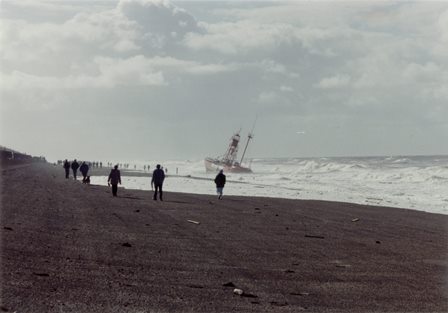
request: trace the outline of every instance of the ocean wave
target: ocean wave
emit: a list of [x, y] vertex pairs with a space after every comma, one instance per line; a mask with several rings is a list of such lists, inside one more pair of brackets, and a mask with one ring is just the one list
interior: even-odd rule
[[[289, 198], [301, 198], [356, 202], [363, 203], [368, 198], [384, 198], [383, 204], [389, 205], [393, 203], [397, 206], [405, 207], [441, 209], [446, 207], [446, 201], [440, 199], [447, 199], [448, 181], [448, 157], [420, 157], [380, 157], [358, 158], [296, 158], [268, 159], [258, 158], [252, 160], [253, 174], [244, 174], [226, 173], [229, 183], [226, 189], [235, 194], [240, 194], [266, 196], [274, 196]], [[215, 174], [206, 173], [203, 160], [186, 160], [184, 161], [175, 161], [157, 162], [169, 169], [169, 174], [174, 173], [178, 166], [180, 177], [167, 177], [167, 190], [213, 194], [215, 192], [212, 180]], [[135, 187], [140, 184], [138, 179], [134, 178], [126, 183]], [[145, 188], [150, 188], [146, 178], [141, 184]], [[145, 162], [141, 165], [143, 170], [143, 164], [156, 164], [156, 162]], [[195, 176], [202, 179], [193, 179]]]
[[407, 158], [398, 158], [400, 159], [396, 159], [392, 161], [392, 163], [399, 164], [406, 164], [410, 162], [411, 161]]
[[448, 179], [447, 177], [443, 177], [435, 175], [432, 176], [427, 179], [429, 181], [447, 181]]

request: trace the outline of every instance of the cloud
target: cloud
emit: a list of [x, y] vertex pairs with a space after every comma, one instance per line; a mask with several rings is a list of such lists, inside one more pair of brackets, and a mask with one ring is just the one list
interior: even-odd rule
[[[266, 127], [260, 125], [260, 132], [269, 137], [290, 131], [295, 119], [301, 119], [304, 129], [324, 129], [330, 120], [342, 125], [352, 132], [361, 133], [367, 124], [390, 130], [397, 125], [414, 124], [423, 126], [442, 142], [433, 127], [447, 122], [440, 116], [447, 116], [448, 82], [447, 44], [448, 36], [448, 6], [442, 3], [341, 2], [178, 2], [141, 0], [85, 2], [43, 1], [34, 2], [6, 1], [2, 8], [2, 29], [0, 33], [2, 66], [1, 71], [2, 110], [10, 116], [21, 116], [41, 110], [44, 123], [51, 126], [50, 115], [67, 116], [70, 106], [97, 107], [97, 113], [107, 111], [111, 121], [125, 116], [129, 126], [123, 134], [133, 138], [162, 129], [167, 138], [177, 138], [174, 130], [183, 120], [182, 137], [205, 136], [203, 150], [214, 146], [217, 138], [225, 128], [239, 127], [256, 112], [266, 117]], [[98, 133], [110, 131], [109, 119], [96, 113], [98, 122], [88, 126]], [[270, 150], [297, 152], [280, 140]], [[185, 152], [194, 150], [183, 138], [177, 143]], [[319, 132], [309, 131], [310, 140], [319, 141]], [[8, 131], [18, 130], [14, 123], [8, 122]], [[74, 119], [78, 127], [84, 121]], [[136, 119], [142, 123], [136, 131]], [[205, 135], [202, 129], [211, 129]], [[164, 141], [156, 143], [163, 148]]]
[[437, 26], [441, 40], [444, 42], [448, 42], [448, 9], [440, 13], [437, 22]]
[[[185, 11], [166, 1], [130, 0], [122, 0], [113, 8], [91, 13], [84, 11], [76, 14], [61, 24], [55, 23], [35, 23], [24, 20], [4, 19], [1, 40], [5, 48], [2, 54], [5, 65], [2, 69], [1, 77], [4, 90], [12, 91], [18, 88], [33, 89], [40, 88], [49, 90], [85, 88], [112, 88], [118, 86], [165, 86], [169, 84], [168, 77], [176, 80], [179, 73], [199, 75], [207, 75], [236, 70], [236, 64], [206, 63], [179, 59], [171, 56], [158, 56], [157, 49], [162, 49], [169, 41], [178, 42], [187, 32], [199, 30], [194, 18]], [[57, 3], [45, 2], [35, 8], [44, 9], [58, 9]]]
[[198, 50], [203, 49], [213, 50], [225, 54], [247, 53], [255, 49], [273, 49], [284, 43], [292, 42], [296, 39], [294, 29], [291, 25], [281, 24], [282, 23], [272, 24], [260, 24], [247, 21], [239, 21], [241, 22], [208, 24], [204, 23], [200, 24], [206, 29], [206, 33], [188, 33], [185, 39], [185, 44], [192, 49]]
[[293, 92], [294, 90], [292, 87], [288, 86], [280, 86], [280, 87], [279, 89], [284, 92]]
[[347, 75], [340, 74], [334, 76], [322, 79], [316, 86], [319, 88], [323, 89], [327, 89], [338, 88], [347, 86], [350, 82], [350, 77]]
[[136, 51], [141, 50], [141, 46], [140, 48], [136, 43], [132, 41], [127, 39], [123, 39], [123, 40], [118, 41], [113, 47], [114, 50], [120, 53], [132, 51]]
[[161, 0], [121, 0], [117, 6], [117, 11], [121, 13], [127, 20], [135, 22], [138, 26], [139, 32], [144, 42], [152, 42], [152, 46], [160, 48], [173, 42], [178, 42], [187, 34], [193, 32], [200, 32], [201, 28], [195, 18], [186, 11], [176, 6], [169, 1]]
[[[165, 46], [175, 44], [180, 41], [186, 33], [199, 30], [197, 23], [190, 14], [166, 1], [121, 0], [115, 8], [91, 13], [83, 12], [76, 14], [61, 24], [48, 22], [44, 23], [36, 23], [15, 19], [3, 19], [2, 24], [3, 30], [1, 36], [2, 43], [6, 43], [3, 54], [4, 60], [8, 61], [10, 67], [18, 69], [26, 67], [28, 72], [32, 68], [34, 74], [38, 75], [43, 68], [47, 75], [48, 68], [59, 72], [69, 69], [73, 62], [83, 62], [92, 55], [97, 55], [122, 57], [134, 54], [158, 55]], [[42, 4], [58, 6], [54, 3], [46, 2]], [[70, 58], [61, 58], [60, 55], [68, 55]]]
[[273, 73], [284, 74], [288, 73], [288, 71], [284, 65], [274, 61], [274, 60], [269, 59], [265, 59], [260, 62], [259, 66], [265, 70], [266, 72]]
[[435, 77], [438, 77], [444, 73], [434, 62], [430, 62], [425, 64], [409, 63], [406, 67], [403, 72], [403, 76], [411, 80], [416, 81], [426, 81], [431, 80]]
[[162, 72], [154, 70], [152, 66], [152, 62], [147, 60], [142, 56], [137, 56], [127, 59], [117, 59], [102, 57], [97, 57], [92, 64], [98, 71], [98, 75], [89, 75], [83, 74], [58, 77], [54, 76], [40, 76], [18, 71], [14, 71], [8, 75], [2, 75], [3, 88], [6, 90], [29, 89], [47, 89], [56, 90], [67, 89], [90, 88], [113, 88], [119, 86], [162, 86], [167, 84], [163, 76]]
[[270, 91], [271, 92], [263, 92], [258, 96], [258, 100], [262, 103], [272, 103], [276, 102], [279, 98], [278, 94], [274, 92]]
[[47, 89], [58, 90], [62, 89], [97, 88], [112, 88], [120, 86], [165, 86], [169, 84], [166, 78], [167, 75], [173, 79], [180, 73], [195, 75], [211, 75], [226, 72], [236, 71], [240, 67], [230, 64], [202, 64], [198, 62], [181, 60], [169, 57], [158, 57], [148, 58], [142, 55], [135, 56], [121, 59], [108, 57], [95, 57], [92, 63], [89, 64], [90, 71], [98, 73], [94, 75], [81, 74], [62, 76], [41, 76], [19, 71], [14, 71], [10, 74], [1, 74], [2, 87], [4, 90], [31, 89]]

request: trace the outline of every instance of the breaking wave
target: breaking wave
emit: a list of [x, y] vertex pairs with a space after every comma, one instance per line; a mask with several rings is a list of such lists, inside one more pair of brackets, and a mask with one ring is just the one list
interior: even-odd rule
[[[225, 186], [226, 194], [262, 196], [302, 199], [313, 199], [362, 203], [371, 205], [392, 206], [448, 214], [448, 156], [419, 156], [415, 157], [376, 157], [354, 158], [294, 158], [268, 159], [258, 158], [250, 161], [254, 174], [240, 174], [226, 173], [229, 183]], [[215, 174], [206, 174], [203, 160], [189, 160], [187, 161], [165, 161], [164, 165], [172, 176], [168, 176], [166, 190], [195, 193], [214, 194], [214, 186], [212, 180]], [[132, 188], [149, 189], [148, 178], [141, 179], [135, 178], [132, 182]], [[145, 164], [154, 164], [145, 160]]]

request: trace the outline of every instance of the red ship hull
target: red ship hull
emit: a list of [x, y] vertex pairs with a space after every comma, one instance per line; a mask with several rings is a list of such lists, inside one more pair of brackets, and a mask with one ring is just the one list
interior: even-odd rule
[[233, 173], [252, 173], [252, 171], [250, 168], [244, 167], [238, 164], [229, 164], [222, 162], [218, 159], [206, 158], [204, 161], [207, 173], [208, 172], [217, 172], [222, 169], [224, 172]]

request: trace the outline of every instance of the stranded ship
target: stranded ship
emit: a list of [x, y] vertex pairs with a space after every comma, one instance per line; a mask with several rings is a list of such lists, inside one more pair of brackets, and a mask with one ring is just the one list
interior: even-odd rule
[[251, 167], [246, 167], [242, 166], [242, 165], [247, 148], [251, 139], [253, 139], [253, 134], [251, 133], [248, 134], [247, 141], [241, 158], [239, 162], [237, 160], [238, 147], [240, 140], [240, 130], [231, 137], [229, 145], [226, 152], [223, 156], [217, 157], [216, 158], [208, 157], [204, 160], [207, 173], [208, 172], [216, 172], [222, 169], [226, 172], [237, 173], [252, 173]]

